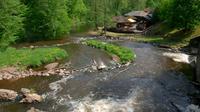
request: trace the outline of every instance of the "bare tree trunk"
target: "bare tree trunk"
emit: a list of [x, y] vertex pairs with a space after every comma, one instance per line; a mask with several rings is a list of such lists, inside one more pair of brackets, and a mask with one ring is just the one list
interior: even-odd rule
[[196, 74], [196, 78], [198, 79], [196, 79], [200, 84], [200, 44], [199, 42], [198, 48], [197, 61]]

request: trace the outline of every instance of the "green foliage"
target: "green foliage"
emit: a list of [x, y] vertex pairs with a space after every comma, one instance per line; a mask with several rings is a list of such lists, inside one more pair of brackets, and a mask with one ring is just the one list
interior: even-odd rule
[[172, 25], [174, 27], [182, 29], [192, 29], [200, 23], [200, 1], [198, 0], [173, 0], [171, 8], [169, 15], [169, 21], [168, 21], [170, 25]]
[[171, 9], [172, 0], [161, 0], [161, 1], [154, 3], [154, 2], [149, 4], [154, 5], [155, 9], [154, 14], [154, 18], [153, 18], [156, 22], [161, 21], [165, 21], [167, 19]]
[[175, 28], [191, 30], [192, 29], [199, 25], [200, 21], [200, 1], [198, 0], [163, 0], [155, 7], [157, 7], [155, 13], [155, 17], [160, 20], [162, 21], [166, 21], [168, 24], [170, 26]]
[[67, 4], [66, 6], [67, 1], [65, 0], [28, 0], [26, 1], [29, 8], [27, 16], [26, 27], [26, 37], [30, 40], [42, 40], [53, 39], [57, 39], [63, 36], [64, 35], [69, 33], [71, 25], [71, 21], [69, 17], [68, 18], [67, 8]]
[[9, 43], [12, 43], [19, 38], [19, 34], [23, 32], [23, 26], [24, 14], [26, 10], [26, 9], [25, 5], [21, 4], [19, 0], [0, 0], [0, 49], [3, 50], [11, 44]]
[[74, 5], [72, 6], [72, 10], [71, 17], [73, 20], [73, 25], [75, 29], [75, 30], [80, 29], [78, 28], [87, 23], [86, 18], [87, 20], [87, 16], [88, 10], [86, 6], [83, 1], [84, 0], [74, 0]]
[[130, 49], [123, 47], [118, 46], [111, 44], [110, 44], [103, 42], [95, 40], [89, 40], [85, 41], [86, 43], [86, 45], [94, 47], [100, 49], [107, 51], [109, 53], [116, 55], [120, 58], [121, 62], [122, 63], [124, 64], [128, 62], [133, 61], [136, 57], [135, 53]]
[[6, 51], [2, 52], [0, 52], [0, 67], [14, 66], [27, 67], [37, 67], [47, 63], [54, 62], [55, 60], [59, 60], [64, 58], [68, 56], [67, 55], [66, 51], [58, 48], [40, 48], [32, 49], [26, 48], [22, 49], [8, 48]]

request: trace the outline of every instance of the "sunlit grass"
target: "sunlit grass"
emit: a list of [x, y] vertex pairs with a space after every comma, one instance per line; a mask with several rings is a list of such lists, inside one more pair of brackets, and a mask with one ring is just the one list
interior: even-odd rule
[[47, 63], [55, 62], [54, 61], [62, 59], [68, 56], [66, 51], [59, 48], [37, 48], [33, 49], [27, 48], [18, 49], [12, 48], [8, 48], [6, 51], [2, 52], [0, 52], [0, 68], [4, 67], [13, 66], [19, 67], [22, 68], [33, 67], [37, 67]]
[[84, 42], [86, 43], [86, 45], [94, 47], [100, 49], [104, 50], [111, 54], [117, 55], [120, 59], [121, 63], [124, 64], [128, 62], [130, 62], [134, 60], [136, 56], [134, 52], [130, 49], [128, 48], [115, 45], [111, 44], [96, 40], [88, 40]]

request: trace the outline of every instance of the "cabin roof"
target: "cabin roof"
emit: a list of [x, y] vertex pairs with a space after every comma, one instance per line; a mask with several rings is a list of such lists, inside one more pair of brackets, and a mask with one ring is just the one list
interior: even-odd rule
[[[134, 23], [136, 21], [134, 19], [136, 18], [130, 17], [132, 18], [128, 17], [120, 16], [116, 16], [112, 18], [114, 22], [121, 23]], [[131, 20], [130, 21], [130, 19], [131, 19]]]
[[152, 16], [153, 16], [151, 11], [134, 11], [130, 12], [124, 15], [127, 17], [135, 17], [141, 19], [149, 20], [149, 22], [152, 18]]

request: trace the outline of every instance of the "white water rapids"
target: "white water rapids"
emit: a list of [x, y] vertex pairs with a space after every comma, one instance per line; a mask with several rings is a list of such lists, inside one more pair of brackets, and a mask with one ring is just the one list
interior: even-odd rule
[[[84, 98], [75, 100], [69, 95], [59, 96], [59, 98], [57, 94], [63, 90], [63, 87], [60, 85], [66, 84], [67, 81], [74, 78], [75, 77], [69, 76], [68, 77], [64, 77], [60, 80], [49, 84], [49, 88], [50, 87], [52, 91], [46, 94], [45, 96], [50, 98], [54, 99], [57, 105], [69, 106], [70, 104], [70, 109], [67, 111], [65, 112], [141, 112], [145, 111], [142, 109], [146, 108], [146, 110], [154, 110], [151, 112], [157, 111], [158, 106], [162, 106], [162, 104], [160, 105], [155, 105], [154, 102], [149, 96], [151, 96], [152, 92], [151, 89], [145, 89], [142, 87], [137, 86], [137, 87], [132, 90], [129, 94], [129, 96], [123, 99], [115, 99], [111, 98], [101, 99], [94, 100], [93, 98], [94, 94], [92, 93], [91, 92], [89, 96], [85, 96]], [[200, 112], [200, 108], [198, 106], [194, 105], [188, 105], [187, 107], [183, 107], [178, 105], [176, 105], [179, 110], [182, 110], [179, 112]], [[143, 83], [141, 83], [141, 85], [146, 87], [145, 83], [149, 83], [155, 81], [151, 79], [144, 79]], [[146, 98], [141, 100], [139, 99], [145, 97], [145, 96], [146, 94]], [[155, 89], [157, 89], [157, 87], [152, 87]], [[166, 102], [168, 102], [167, 98], [166, 100], [165, 98]], [[163, 106], [167, 106], [165, 105], [163, 105]], [[53, 107], [52, 107], [53, 109], [55, 108]]]

